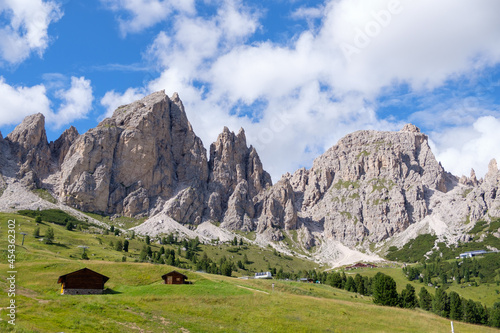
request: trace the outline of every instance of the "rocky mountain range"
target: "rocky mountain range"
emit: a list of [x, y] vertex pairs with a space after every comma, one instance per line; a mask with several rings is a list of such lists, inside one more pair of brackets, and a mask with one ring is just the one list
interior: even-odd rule
[[[262, 245], [269, 244], [285, 252], [290, 252], [292, 248], [317, 260], [337, 263], [357, 252], [351, 259], [376, 260], [371, 251], [383, 251], [386, 244], [401, 246], [419, 233], [431, 233], [448, 242], [469, 241], [466, 232], [479, 220], [500, 216], [499, 172], [495, 159], [490, 163], [488, 173], [484, 179], [477, 179], [473, 170], [470, 177], [459, 178], [446, 172], [434, 156], [428, 144], [428, 137], [413, 125], [407, 124], [400, 132], [359, 131], [346, 136], [314, 161], [312, 168], [285, 175], [273, 186], [269, 173], [265, 171], [256, 149], [248, 145], [243, 128], [236, 134], [225, 127], [207, 152], [200, 138], [193, 132], [178, 94], [169, 97], [162, 90], [116, 110], [113, 115], [82, 135], [72, 126], [53, 142], [48, 143], [43, 114], [30, 115], [4, 139], [0, 133], [0, 210], [7, 211], [37, 207], [54, 207], [113, 216], [144, 217], [146, 222], [136, 228], [136, 232], [156, 235], [174, 230], [194, 233], [205, 239], [225, 236], [230, 239], [235, 231], [242, 235], [254, 235], [254, 241]], [[32, 194], [35, 189], [44, 189], [56, 199], [52, 204]]]

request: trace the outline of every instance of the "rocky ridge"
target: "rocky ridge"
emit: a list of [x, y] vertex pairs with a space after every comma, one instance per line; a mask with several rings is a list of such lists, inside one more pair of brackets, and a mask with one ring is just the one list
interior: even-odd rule
[[[306, 253], [314, 247], [314, 257], [321, 261], [334, 260], [338, 262], [352, 255], [354, 249], [368, 251], [370, 244], [390, 243], [400, 246], [419, 233], [431, 232], [450, 242], [467, 241], [464, 234], [477, 220], [500, 216], [499, 182], [500, 174], [496, 161], [492, 161], [485, 179], [477, 179], [473, 169], [470, 177], [458, 178], [446, 172], [433, 155], [426, 135], [410, 123], [398, 132], [360, 131], [348, 135], [315, 160], [311, 169], [301, 169], [292, 174], [286, 174], [273, 186], [270, 175], [265, 171], [255, 148], [248, 146], [243, 128], [236, 134], [225, 128], [210, 148], [209, 155], [188, 120], [182, 102], [176, 93], [170, 98], [162, 90], [128, 105], [122, 106], [95, 128], [81, 135], [72, 127], [65, 131], [58, 140], [48, 143], [42, 114], [28, 116], [15, 130], [4, 138], [0, 134], [0, 189], [6, 189], [10, 186], [22, 186], [27, 189], [44, 188], [56, 197], [59, 205], [102, 214], [151, 217], [136, 230], [142, 233], [157, 234], [174, 230], [187, 234], [198, 231], [203, 238], [217, 237], [228, 238], [232, 231], [256, 232], [256, 242], [264, 245], [269, 243], [283, 251], [290, 251], [289, 241]], [[1, 195], [0, 207], [11, 207], [10, 196]], [[31, 207], [34, 199], [26, 194], [26, 201], [32, 200]], [[220, 223], [220, 229], [209, 222]], [[17, 209], [24, 204], [16, 201]]]

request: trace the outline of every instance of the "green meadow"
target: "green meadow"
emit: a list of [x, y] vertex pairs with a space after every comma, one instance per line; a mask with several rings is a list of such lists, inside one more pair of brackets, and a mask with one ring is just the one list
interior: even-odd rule
[[[130, 241], [129, 253], [115, 251], [109, 243], [121, 236], [95, 234], [89, 229], [70, 231], [61, 226], [44, 221], [37, 226], [33, 219], [13, 214], [0, 214], [0, 245], [0, 332], [259, 332], [451, 332], [450, 321], [419, 309], [411, 310], [373, 305], [371, 298], [324, 285], [303, 283], [292, 281], [239, 279], [246, 271], [236, 272], [230, 277], [195, 272], [165, 265], [133, 262], [145, 242], [137, 238]], [[109, 277], [105, 295], [60, 295], [59, 276], [86, 267]], [[7, 224], [7, 219], [16, 219], [16, 245], [16, 326], [9, 325], [7, 314], [8, 297]], [[295, 270], [315, 268], [315, 264], [275, 255], [271, 250], [248, 246], [243, 252], [255, 268], [290, 264]], [[160, 276], [175, 269], [188, 276], [191, 285], [163, 285]], [[493, 328], [454, 322], [455, 332], [499, 332]], [[229, 244], [201, 248], [211, 255], [241, 257], [237, 252], [228, 252]], [[49, 227], [53, 227], [55, 236], [54, 244], [45, 244], [41, 239]], [[384, 274], [390, 272], [404, 280], [400, 268], [386, 268]], [[82, 249], [79, 245], [88, 246], [89, 260], [80, 260]], [[32, 237], [35, 227], [40, 227], [41, 238]], [[22, 247], [20, 231], [27, 233]], [[397, 280], [399, 289], [406, 286]], [[366, 270], [366, 275], [376, 271]], [[157, 250], [159, 245], [151, 244]]]

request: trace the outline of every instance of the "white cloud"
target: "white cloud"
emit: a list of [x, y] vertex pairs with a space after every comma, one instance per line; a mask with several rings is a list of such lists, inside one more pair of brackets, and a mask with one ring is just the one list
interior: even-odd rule
[[136, 33], [153, 26], [158, 23], [168, 18], [174, 11], [178, 11], [182, 13], [192, 13], [195, 11], [194, 0], [184, 0], [180, 1], [168, 0], [101, 0], [101, 2], [108, 6], [108, 8], [115, 12], [124, 12], [127, 14], [127, 18], [120, 17], [118, 18], [120, 30], [124, 36], [128, 33]]
[[296, 19], [315, 19], [322, 18], [324, 14], [324, 7], [322, 6], [320, 7], [301, 7], [294, 11], [291, 16]]
[[38, 85], [31, 87], [13, 87], [6, 83], [4, 78], [0, 76], [0, 96], [2, 96], [2, 103], [0, 103], [0, 126], [20, 123], [26, 116], [39, 112], [46, 114], [50, 114], [50, 102], [46, 95], [46, 88], [42, 85]]
[[219, 10], [217, 20], [218, 24], [228, 40], [231, 41], [238, 39], [247, 37], [255, 32], [258, 27], [258, 20], [260, 13], [251, 10], [251, 9], [244, 6], [240, 0], [225, 0], [224, 3]]
[[9, 22], [0, 29], [0, 58], [11, 64], [16, 64], [20, 63], [29, 57], [32, 52], [36, 52], [41, 56], [48, 46], [49, 41], [48, 28], [51, 23], [59, 20], [63, 14], [58, 3], [54, 1], [30, 0], [2, 0], [0, 3], [0, 15], [4, 16]]
[[348, 1], [332, 2], [318, 40], [338, 46], [349, 44], [356, 48], [358, 52], [349, 57], [350, 61], [344, 61], [342, 68], [335, 68], [338, 77], [332, 83], [345, 89], [355, 89], [370, 93], [377, 93], [380, 87], [388, 85], [395, 81], [407, 82], [415, 89], [433, 89], [458, 73], [467, 73], [488, 64], [497, 63], [500, 59], [500, 45], [494, 41], [500, 40], [500, 23], [495, 17], [495, 13], [500, 11], [500, 2], [485, 0], [472, 2], [460, 1], [459, 7], [456, 1], [448, 0], [438, 2], [427, 0], [417, 2], [406, 0], [387, 1], [377, 0], [368, 3], [360, 1]]
[[101, 105], [105, 106], [107, 110], [105, 114], [102, 118], [111, 117], [114, 111], [120, 106], [128, 104], [132, 102], [140, 99], [144, 97], [144, 93], [138, 90], [133, 88], [128, 88], [125, 93], [121, 94], [117, 93], [113, 90], [114, 91], [108, 91], [100, 101]]
[[471, 126], [451, 128], [440, 133], [432, 133], [432, 147], [437, 159], [441, 162], [444, 168], [448, 171], [457, 176], [465, 175], [469, 177], [471, 168], [475, 168], [474, 169], [478, 178], [483, 177], [488, 170], [488, 165], [491, 159], [495, 158], [500, 162], [500, 130], [500, 119], [490, 116], [478, 118]]
[[[148, 92], [164, 89], [169, 93], [179, 92], [195, 130], [207, 145], [215, 139], [225, 125], [236, 131], [242, 126], [246, 129], [248, 142], [257, 147], [266, 169], [271, 171], [274, 181], [285, 171], [294, 171], [297, 166], [310, 165], [313, 158], [333, 144], [343, 135], [355, 130], [365, 128], [394, 130], [402, 127], [399, 121], [390, 122], [379, 119], [373, 106], [380, 94], [395, 85], [407, 84], [411, 93], [433, 95], [433, 89], [461, 76], [469, 76], [477, 71], [500, 62], [500, 22], [496, 16], [500, 9], [500, 1], [482, 0], [473, 2], [446, 0], [441, 1], [375, 0], [369, 2], [358, 0], [334, 0], [325, 4], [324, 8], [302, 8], [290, 14], [292, 18], [316, 19], [321, 13], [323, 17], [319, 27], [310, 27], [284, 45], [269, 40], [249, 43], [248, 39], [260, 28], [259, 13], [253, 12], [238, 1], [211, 1], [220, 7], [212, 17], [182, 13], [172, 17], [172, 29], [160, 32], [148, 53], [159, 65], [162, 73], [147, 85]], [[454, 98], [457, 104], [436, 106], [415, 114], [410, 119], [426, 124], [433, 114], [442, 112], [441, 123], [450, 126], [465, 126], [464, 118], [471, 124], [481, 117], [495, 114], [496, 110], [488, 110], [487, 103], [471, 104], [460, 98]], [[256, 108], [255, 101], [261, 101], [259, 109], [235, 114], [234, 109]], [[283, 116], [288, 121], [284, 126], [278, 125]], [[441, 143], [453, 131], [445, 131]], [[351, 54], [346, 54], [346, 45], [351, 46]], [[460, 109], [460, 117], [452, 116]], [[248, 114], [258, 114], [259, 118], [253, 118]], [[447, 146], [436, 144], [441, 150]], [[120, 98], [113, 92], [113, 99]], [[485, 155], [494, 150], [485, 150]]]
[[58, 128], [79, 119], [85, 118], [92, 107], [92, 88], [89, 81], [82, 77], [78, 78], [74, 77], [71, 78], [71, 85], [67, 90], [61, 89], [56, 92], [57, 96], [62, 102], [56, 113], [53, 111], [46, 86], [42, 84], [29, 87], [14, 87], [5, 82], [4, 78], [0, 76], [0, 94], [2, 97], [2, 102], [0, 106], [0, 126], [16, 124], [21, 122], [27, 116], [36, 113], [41, 113], [45, 115], [47, 123], [53, 127]]
[[315, 21], [323, 18], [325, 9], [324, 5], [322, 5], [318, 7], [301, 7], [295, 10], [291, 15], [292, 18], [298, 20], [306, 20], [308, 27], [311, 31], [315, 30]]
[[92, 91], [91, 82], [83, 77], [78, 78], [76, 77], [71, 77], [71, 87], [66, 90], [59, 90], [56, 95], [63, 102], [57, 112], [58, 113], [52, 113], [47, 117], [48, 122], [55, 124], [55, 127], [58, 128], [75, 120], [85, 118], [92, 107], [93, 96]]

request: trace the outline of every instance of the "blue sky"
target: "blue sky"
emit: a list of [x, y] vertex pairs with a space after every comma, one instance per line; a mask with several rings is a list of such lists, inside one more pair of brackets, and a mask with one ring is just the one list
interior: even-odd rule
[[208, 148], [225, 126], [236, 132], [242, 126], [246, 131], [248, 143], [256, 147], [267, 170], [278, 180], [281, 174], [312, 165], [312, 160], [350, 132], [361, 129], [398, 130], [407, 122], [413, 123], [429, 136], [434, 153], [447, 170], [459, 176], [474, 168], [479, 177], [483, 177], [491, 158], [500, 158], [500, 41], [500, 2], [493, 0], [467, 1], [463, 0], [421, 1], [402, 0], [262, 1], [225, 0], [0, 0], [0, 129], [4, 137], [28, 114], [44, 112], [49, 140], [54, 140], [71, 124], [82, 133], [96, 125], [117, 107], [161, 89], [170, 95], [178, 91], [195, 131]]

